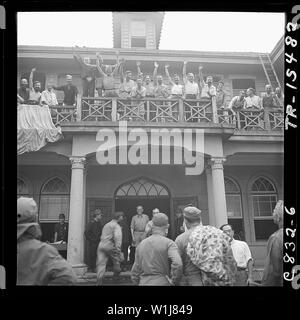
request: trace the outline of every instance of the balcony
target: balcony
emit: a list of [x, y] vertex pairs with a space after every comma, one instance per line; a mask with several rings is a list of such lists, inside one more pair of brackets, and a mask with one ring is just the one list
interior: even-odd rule
[[133, 123], [155, 124], [170, 123], [182, 125], [189, 123], [198, 127], [204, 126], [209, 127], [211, 123], [212, 126], [229, 127], [234, 128], [235, 132], [244, 133], [242, 132], [271, 133], [283, 131], [284, 121], [284, 111], [278, 108], [269, 110], [261, 110], [253, 109], [241, 110], [234, 114], [229, 110], [217, 110], [215, 99], [184, 100], [182, 99], [131, 99], [111, 98], [97, 97], [93, 98], [79, 97], [78, 102], [76, 107], [66, 106], [60, 106], [50, 107], [53, 123], [60, 126], [72, 123], [77, 123], [81, 125], [98, 122], [105, 123], [123, 121], [128, 121]]

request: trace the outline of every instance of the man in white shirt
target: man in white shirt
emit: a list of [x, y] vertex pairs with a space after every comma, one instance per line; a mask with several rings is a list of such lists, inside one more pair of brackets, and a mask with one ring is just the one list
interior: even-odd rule
[[247, 96], [245, 99], [245, 106], [244, 106], [247, 110], [247, 108], [258, 109], [263, 109], [262, 104], [261, 98], [259, 96], [255, 95], [255, 90], [252, 88], [248, 88], [246, 92]]
[[180, 84], [180, 78], [176, 73], [174, 76], [174, 82], [172, 79], [168, 71], [169, 65], [165, 65], [165, 72], [168, 79], [171, 85], [172, 85], [171, 90], [171, 98], [173, 99], [177, 99], [182, 97], [183, 93], [183, 86], [184, 85]]
[[186, 61], [184, 61], [183, 71], [184, 91], [184, 99], [199, 99], [200, 97], [200, 92], [198, 84], [195, 82], [194, 75], [195, 74], [191, 73], [186, 74], [186, 66], [188, 62]]
[[57, 98], [55, 93], [53, 90], [53, 86], [50, 82], [49, 84], [48, 82], [47, 89], [42, 92], [41, 97], [41, 104], [45, 104], [49, 106], [57, 106], [58, 104]]
[[213, 80], [212, 76], [207, 76], [206, 81], [205, 83], [202, 72], [203, 67], [201, 66], [199, 66], [199, 80], [201, 88], [201, 98], [211, 98], [217, 94], [216, 88], [213, 84]]
[[245, 286], [250, 285], [254, 283], [253, 278], [253, 259], [249, 247], [246, 242], [234, 239], [234, 231], [230, 224], [223, 224], [220, 228], [223, 232], [229, 236], [231, 240], [231, 246], [233, 254], [237, 264], [237, 270], [235, 282], [235, 286]]

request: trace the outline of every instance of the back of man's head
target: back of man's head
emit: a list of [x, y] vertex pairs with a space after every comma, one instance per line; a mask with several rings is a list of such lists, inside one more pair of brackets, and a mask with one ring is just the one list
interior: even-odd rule
[[20, 197], [17, 201], [17, 222], [18, 224], [27, 223], [32, 223], [37, 222], [37, 207], [36, 203], [33, 198], [24, 197]]
[[193, 206], [188, 206], [184, 208], [183, 213], [184, 218], [188, 223], [192, 224], [196, 223], [200, 223], [201, 221], [201, 210]]

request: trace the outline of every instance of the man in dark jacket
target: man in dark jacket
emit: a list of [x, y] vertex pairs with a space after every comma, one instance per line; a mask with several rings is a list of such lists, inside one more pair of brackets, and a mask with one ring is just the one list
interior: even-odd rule
[[75, 60], [80, 69], [83, 91], [83, 97], [94, 97], [95, 87], [95, 78], [98, 77], [99, 71], [98, 73], [97, 65], [92, 65], [90, 62], [90, 58], [87, 57], [83, 58], [79, 55], [73, 51], [73, 57]]
[[129, 225], [125, 216], [124, 215], [124, 219], [119, 223], [121, 225], [122, 231], [122, 245], [121, 249], [124, 255], [124, 260], [121, 265], [123, 271], [124, 270], [125, 270], [127, 266], [128, 254], [128, 249], [131, 242], [131, 234]]
[[57, 250], [52, 246], [39, 240], [41, 237], [41, 230], [39, 225], [37, 222], [37, 206], [35, 202], [32, 198], [20, 197], [17, 201], [17, 285], [73, 285], [77, 282], [77, 278], [70, 264], [60, 256]]
[[103, 227], [101, 222], [102, 214], [101, 210], [100, 209], [96, 209], [93, 215], [93, 220], [88, 223], [85, 233], [85, 235], [87, 242], [87, 264], [90, 270], [90, 271], [94, 272], [96, 266], [97, 248], [100, 241], [102, 230]]

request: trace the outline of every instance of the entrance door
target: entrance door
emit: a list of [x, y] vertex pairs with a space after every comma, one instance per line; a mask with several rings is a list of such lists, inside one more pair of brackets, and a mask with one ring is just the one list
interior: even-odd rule
[[130, 226], [132, 216], [136, 214], [136, 208], [138, 205], [142, 205], [144, 209], [144, 214], [148, 215], [150, 220], [152, 217], [152, 209], [157, 208], [162, 212], [163, 212], [169, 217], [171, 226], [174, 224], [170, 221], [172, 220], [170, 206], [170, 197], [169, 193], [165, 187], [160, 184], [153, 181], [147, 178], [139, 178], [124, 184], [120, 186], [117, 190], [115, 194], [115, 211], [124, 211], [127, 222]]

